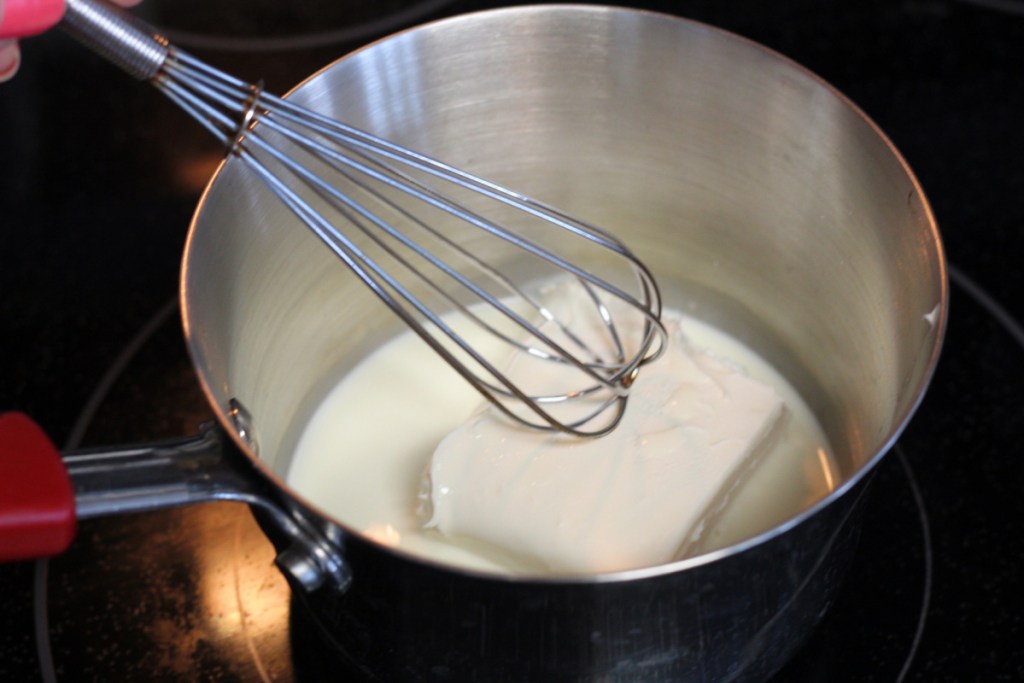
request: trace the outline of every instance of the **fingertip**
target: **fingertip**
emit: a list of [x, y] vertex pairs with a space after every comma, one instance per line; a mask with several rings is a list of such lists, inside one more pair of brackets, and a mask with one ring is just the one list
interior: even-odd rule
[[8, 81], [17, 73], [21, 60], [20, 53], [20, 49], [16, 41], [0, 41], [0, 83]]

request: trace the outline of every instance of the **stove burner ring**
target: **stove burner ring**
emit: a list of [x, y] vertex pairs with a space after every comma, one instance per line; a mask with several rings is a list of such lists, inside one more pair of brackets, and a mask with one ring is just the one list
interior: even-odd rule
[[[893, 483], [899, 487], [908, 487], [910, 498], [906, 510], [917, 517], [916, 523], [908, 518], [907, 522], [917, 528], [922, 544], [920, 562], [914, 572], [921, 572], [920, 591], [916, 597], [908, 596], [910, 603], [916, 603], [917, 615], [908, 640], [902, 647], [901, 662], [893, 662], [899, 669], [896, 681], [903, 681], [909, 675], [917, 656], [932, 597], [934, 561], [929, 517], [916, 476], [902, 447], [898, 444], [891, 455], [897, 466]], [[97, 385], [78, 418], [65, 447], [73, 447], [83, 434], [112, 385], [125, 371], [131, 360], [147, 343], [159, 327], [170, 320], [177, 307], [177, 298], [172, 298], [159, 308], [130, 341]], [[49, 683], [57, 682], [55, 661], [50, 641], [48, 610], [48, 563], [43, 559], [37, 563], [34, 587], [34, 615], [37, 652], [43, 680]], [[961, 289], [1010, 334], [1014, 341], [1024, 347], [1024, 328], [994, 299], [980, 286], [958, 269], [950, 266], [951, 281]], [[307, 643], [292, 637], [292, 647], [306, 646], [301, 654], [309, 659], [309, 665], [321, 664], [328, 670], [337, 670], [337, 651], [329, 644], [323, 648], [313, 647], [313, 637]], [[293, 610], [291, 629], [309, 629], [313, 624], [303, 624], [304, 613]], [[323, 633], [313, 629], [313, 633], [319, 633], [322, 642]]]

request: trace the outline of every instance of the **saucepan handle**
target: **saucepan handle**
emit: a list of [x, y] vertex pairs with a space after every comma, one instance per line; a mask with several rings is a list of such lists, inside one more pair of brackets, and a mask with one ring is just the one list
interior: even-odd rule
[[48, 437], [30, 418], [20, 413], [1, 413], [0, 418], [0, 562], [52, 556], [65, 550], [71, 542], [76, 531], [75, 498], [70, 478], [64, 466], [59, 452]]
[[266, 512], [269, 519], [294, 544], [278, 556], [278, 566], [301, 588], [312, 590], [328, 583], [344, 591], [350, 579], [347, 566], [336, 549], [304, 518], [290, 514], [278, 501], [271, 487], [241, 457], [231, 458], [224, 434], [214, 425], [205, 425], [197, 436], [148, 444], [78, 450], [61, 454], [41, 428], [24, 413], [0, 413], [0, 562], [52, 556], [64, 551], [73, 539], [78, 520], [107, 515], [145, 511], [219, 500], [241, 501]]

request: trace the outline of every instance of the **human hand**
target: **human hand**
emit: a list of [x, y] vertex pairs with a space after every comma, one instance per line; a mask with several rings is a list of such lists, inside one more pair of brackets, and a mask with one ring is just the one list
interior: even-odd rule
[[[16, 37], [6, 37], [12, 25], [16, 27], [14, 35], [25, 37], [45, 30], [57, 22], [64, 13], [64, 0], [0, 0], [0, 83], [11, 79], [16, 73], [20, 65], [21, 57], [19, 45]], [[111, 0], [115, 4], [125, 7], [137, 5], [141, 0]]]

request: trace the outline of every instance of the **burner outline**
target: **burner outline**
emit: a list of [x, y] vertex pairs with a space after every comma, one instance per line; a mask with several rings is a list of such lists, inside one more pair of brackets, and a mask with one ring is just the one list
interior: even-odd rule
[[[70, 449], [78, 446], [107, 395], [133, 359], [155, 333], [179, 309], [176, 295], [163, 304], [142, 326], [123, 348], [98, 382], [77, 417], [63, 448]], [[923, 583], [919, 613], [914, 633], [896, 681], [902, 683], [909, 675], [926, 630], [933, 589], [934, 559], [928, 510], [914, 472], [901, 445], [897, 444], [894, 449], [897, 460], [906, 479], [917, 511], [923, 546]], [[36, 562], [33, 584], [33, 603], [36, 649], [43, 681], [53, 683], [58, 681], [49, 635], [47, 595], [48, 561], [44, 559]], [[967, 294], [1011, 336], [1018, 346], [1024, 349], [1024, 328], [983, 288], [953, 264], [949, 264], [949, 274], [952, 282]], [[251, 646], [249, 650], [259, 671], [266, 675], [258, 654]], [[243, 597], [238, 595], [239, 603], [243, 603]]]

